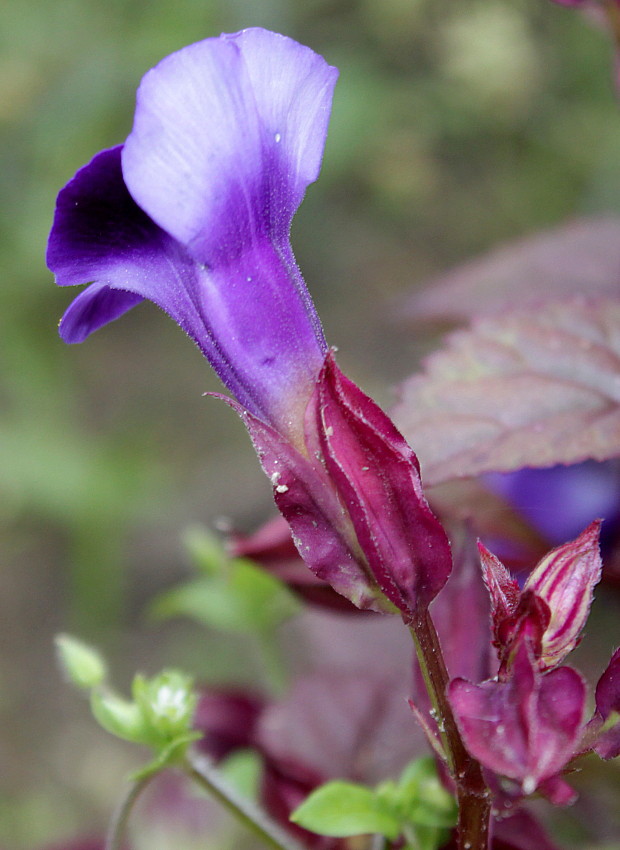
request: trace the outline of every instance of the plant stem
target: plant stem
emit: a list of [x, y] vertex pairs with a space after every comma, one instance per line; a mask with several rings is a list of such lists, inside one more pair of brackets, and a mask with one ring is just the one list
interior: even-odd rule
[[183, 766], [187, 774], [222, 804], [238, 821], [242, 823], [257, 837], [273, 850], [305, 850], [302, 846], [292, 838], [251, 801], [240, 796], [215, 767], [209, 758], [189, 751]]
[[139, 796], [155, 774], [148, 774], [136, 780], [131, 783], [126, 793], [119, 803], [111, 819], [106, 837], [105, 850], [121, 850], [123, 840], [129, 816], [134, 805]]
[[489, 843], [489, 827], [491, 804], [490, 793], [483, 776], [481, 766], [466, 750], [459, 732], [447, 695], [449, 678], [437, 633], [429, 613], [425, 610], [408, 623], [414, 642], [418, 659], [433, 708], [448, 761], [448, 766], [455, 783], [459, 810], [457, 829], [457, 839], [459, 850], [487, 850]]

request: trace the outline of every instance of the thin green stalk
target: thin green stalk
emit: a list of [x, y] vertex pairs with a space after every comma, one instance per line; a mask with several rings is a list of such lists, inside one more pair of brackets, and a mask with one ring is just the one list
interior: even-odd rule
[[130, 814], [138, 798], [155, 774], [148, 774], [133, 781], [129, 786], [126, 793], [120, 801], [111, 819], [106, 837], [105, 850], [121, 850], [126, 829]]
[[447, 687], [449, 679], [438, 636], [428, 611], [423, 611], [408, 624], [413, 638], [418, 659], [429, 695], [452, 777], [455, 783], [459, 810], [457, 829], [458, 850], [489, 850], [489, 827], [491, 807], [490, 793], [483, 776], [481, 765], [470, 756], [463, 743], [447, 695]]
[[243, 824], [267, 846], [275, 850], [305, 850], [302, 846], [292, 838], [251, 801], [240, 796], [215, 767], [210, 759], [194, 752], [189, 752], [182, 766], [189, 777], [206, 790], [226, 808], [239, 822]]

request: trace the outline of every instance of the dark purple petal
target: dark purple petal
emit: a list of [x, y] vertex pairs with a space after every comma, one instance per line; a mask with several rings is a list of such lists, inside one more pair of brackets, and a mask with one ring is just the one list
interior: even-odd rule
[[314, 403], [316, 410], [316, 428], [327, 469], [337, 488], [350, 516], [361, 547], [381, 590], [396, 607], [409, 616], [428, 605], [445, 584], [452, 566], [449, 542], [443, 528], [431, 511], [423, 494], [417, 458], [402, 436], [381, 409], [338, 369], [330, 352], [319, 378]]
[[144, 77], [138, 93], [135, 122], [123, 154], [123, 172], [131, 194], [150, 217], [189, 249], [199, 261], [214, 266], [233, 262], [251, 244], [266, 238], [277, 243], [287, 238], [291, 220], [307, 186], [318, 176], [337, 71], [313, 51], [283, 36], [257, 28], [198, 42], [170, 55]]
[[263, 469], [272, 482], [275, 503], [290, 526], [295, 544], [303, 560], [319, 579], [325, 581], [360, 609], [391, 610], [370, 573], [357, 544], [350, 520], [338, 498], [331, 482], [319, 464], [315, 465], [276, 431], [230, 400], [224, 398], [240, 415], [249, 432]]
[[193, 260], [181, 245], [152, 222], [133, 201], [123, 181], [119, 147], [98, 154], [60, 193], [48, 250], [48, 263], [60, 285], [95, 282], [76, 298], [61, 323], [61, 333], [68, 342], [80, 342], [91, 332], [117, 317], [143, 298], [150, 299], [168, 313], [198, 345], [224, 383], [251, 412], [277, 424], [283, 432], [293, 433], [292, 423], [300, 424], [310, 392], [323, 360], [325, 344], [313, 310], [311, 316], [300, 290], [307, 294], [288, 245], [279, 251], [266, 243], [247, 251], [234, 267], [209, 271]]
[[91, 284], [75, 298], [65, 312], [59, 325], [59, 332], [64, 341], [70, 343], [78, 343], [83, 341], [92, 333], [108, 323], [118, 318], [138, 303], [145, 299], [141, 296], [134, 293], [114, 289], [104, 284]]
[[450, 682], [449, 693], [457, 721], [467, 748], [485, 767], [521, 783], [524, 794], [529, 795], [543, 782], [557, 775], [572, 758], [581, 734], [587, 688], [582, 678], [573, 668], [561, 667], [543, 676], [538, 670], [526, 644], [521, 643], [509, 678], [507, 682], [489, 681], [477, 686], [460, 678]]
[[131, 198], [123, 181], [120, 161], [121, 147], [100, 152], [89, 164], [82, 168], [59, 194], [53, 226], [48, 245], [47, 262], [60, 286], [97, 282], [97, 286], [88, 295], [84, 293], [71, 305], [61, 326], [61, 333], [67, 342], [81, 342], [89, 333], [121, 315], [145, 297], [153, 297], [149, 290], [155, 279], [171, 277], [168, 259], [176, 254], [174, 242], [144, 214]]
[[593, 598], [593, 589], [600, 579], [602, 566], [599, 548], [600, 519], [590, 524], [578, 538], [553, 550], [543, 558], [527, 579], [523, 592], [531, 590], [547, 604], [551, 613], [551, 620], [542, 637], [541, 660], [542, 669], [553, 667], [560, 663], [577, 644], [589, 613]]

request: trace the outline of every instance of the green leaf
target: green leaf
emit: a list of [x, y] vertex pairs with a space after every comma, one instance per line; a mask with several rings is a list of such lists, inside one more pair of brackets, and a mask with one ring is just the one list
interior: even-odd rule
[[183, 543], [195, 567], [202, 573], [208, 576], [220, 573], [228, 558], [227, 554], [219, 539], [200, 526], [194, 526], [187, 529], [183, 536]]
[[59, 661], [63, 670], [73, 684], [82, 689], [89, 689], [102, 684], [106, 676], [107, 671], [105, 661], [98, 651], [73, 637], [65, 634], [60, 634], [55, 637], [55, 642]]
[[157, 599], [151, 609], [151, 613], [158, 618], [168, 618], [176, 616], [187, 616], [205, 625], [225, 632], [250, 633], [269, 631], [298, 612], [300, 605], [283, 583], [245, 559], [235, 559], [222, 563], [218, 571], [187, 583], [164, 594]]
[[416, 825], [443, 829], [454, 826], [456, 822], [457, 808], [454, 798], [444, 789], [437, 775], [436, 766], [432, 757], [424, 757], [411, 762], [404, 770], [392, 799], [392, 804], [405, 822]]
[[105, 730], [118, 737], [136, 743], [145, 743], [147, 736], [143, 715], [138, 706], [133, 702], [126, 700], [111, 692], [96, 689], [91, 692], [91, 710], [96, 720]]
[[332, 781], [315, 790], [291, 816], [293, 822], [316, 833], [334, 837], [343, 837], [373, 833], [381, 834], [392, 840], [399, 836], [400, 830], [400, 822], [378, 798], [373, 790], [361, 785], [342, 781]]

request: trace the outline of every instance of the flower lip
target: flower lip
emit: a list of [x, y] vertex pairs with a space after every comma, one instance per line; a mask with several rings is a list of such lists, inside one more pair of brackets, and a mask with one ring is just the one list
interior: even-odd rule
[[196, 259], [209, 265], [222, 265], [241, 254], [247, 245], [266, 237], [277, 242], [287, 239], [292, 218], [309, 184], [318, 178], [337, 71], [311, 50], [286, 37], [256, 27], [195, 43], [165, 58], [144, 77], [138, 91], [134, 125], [123, 150], [123, 174], [131, 195], [154, 221], [187, 248]]

